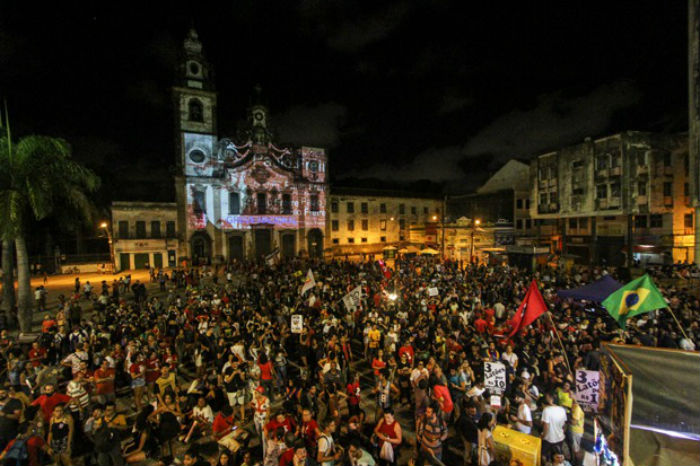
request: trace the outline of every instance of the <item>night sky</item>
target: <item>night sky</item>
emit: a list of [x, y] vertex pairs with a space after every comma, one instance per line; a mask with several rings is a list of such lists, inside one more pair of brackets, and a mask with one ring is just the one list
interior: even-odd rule
[[197, 29], [207, 57], [213, 66], [219, 97], [219, 136], [232, 136], [245, 117], [255, 84], [260, 82], [278, 143], [317, 145], [329, 149], [332, 181], [340, 185], [351, 183], [350, 177], [409, 182], [430, 178], [454, 191], [473, 188], [511, 156], [523, 159], [549, 149], [622, 130], [679, 131], [687, 130], [687, 2], [609, 2], [601, 3], [543, 2], [523, 2], [515, 9], [502, 2], [431, 1], [361, 2], [319, 0], [251, 1], [227, 1], [215, 6], [193, 1], [190, 8], [166, 6], [144, 10], [151, 2], [72, 5], [68, 2], [43, 3], [3, 1], [0, 22], [0, 95], [8, 100], [15, 136], [38, 133], [63, 137], [73, 144], [75, 156], [101, 175], [105, 183], [100, 200], [172, 200], [173, 124], [170, 92], [183, 39], [191, 25]]

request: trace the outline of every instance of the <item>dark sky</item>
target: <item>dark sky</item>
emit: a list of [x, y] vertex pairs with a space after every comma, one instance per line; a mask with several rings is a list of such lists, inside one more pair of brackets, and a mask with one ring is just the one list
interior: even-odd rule
[[[170, 91], [182, 42], [190, 25], [197, 27], [206, 55], [215, 68], [219, 100], [219, 136], [233, 135], [245, 114], [254, 85], [260, 82], [280, 143], [319, 145], [330, 149], [332, 179], [341, 184], [347, 176], [413, 181], [426, 178], [464, 188], [473, 187], [510, 157], [526, 158], [541, 151], [622, 130], [684, 131], [687, 127], [686, 2], [578, 2], [542, 2], [520, 2], [516, 8], [503, 2], [433, 1], [376, 1], [286, 0], [282, 1], [240, 0], [209, 5], [190, 1], [190, 8], [165, 5], [155, 9], [150, 2], [99, 2], [70, 7], [71, 2], [36, 3], [3, 0], [0, 16], [0, 95], [8, 99], [15, 134], [40, 133], [64, 137], [74, 145], [75, 156], [99, 173], [105, 181], [104, 199], [166, 198], [172, 195], [168, 168], [173, 165], [173, 125]], [[146, 181], [155, 175], [162, 183]]]

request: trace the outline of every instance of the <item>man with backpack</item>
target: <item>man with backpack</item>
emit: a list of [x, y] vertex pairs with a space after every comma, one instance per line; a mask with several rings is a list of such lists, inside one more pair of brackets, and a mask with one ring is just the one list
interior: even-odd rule
[[112, 426], [103, 417], [95, 420], [91, 437], [94, 447], [94, 457], [96, 466], [122, 466], [125, 464], [124, 459], [121, 453], [120, 431]]

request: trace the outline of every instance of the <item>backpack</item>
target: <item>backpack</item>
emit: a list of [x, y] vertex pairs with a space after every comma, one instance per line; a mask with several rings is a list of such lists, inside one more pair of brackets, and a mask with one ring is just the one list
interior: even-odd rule
[[28, 456], [28, 452], [26, 443], [26, 439], [21, 438], [17, 438], [8, 450], [5, 455], [5, 464], [11, 465], [9, 460], [14, 459], [16, 466], [27, 464]]
[[115, 445], [119, 444], [120, 438], [117, 430], [107, 426], [105, 423], [94, 433], [93, 440], [95, 450], [99, 453], [108, 453], [115, 449]]

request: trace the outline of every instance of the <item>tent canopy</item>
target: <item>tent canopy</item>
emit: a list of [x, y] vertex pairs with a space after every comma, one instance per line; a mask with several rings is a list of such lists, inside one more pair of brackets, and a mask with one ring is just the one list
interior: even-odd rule
[[436, 255], [440, 253], [436, 250], [431, 248], [425, 248], [427, 249], [423, 249], [420, 253], [422, 255]]
[[622, 285], [607, 274], [597, 281], [581, 287], [568, 290], [558, 290], [557, 295], [562, 298], [568, 298], [578, 300], [585, 300], [599, 303], [606, 299], [612, 293], [622, 287]]

